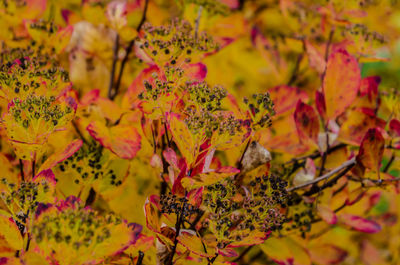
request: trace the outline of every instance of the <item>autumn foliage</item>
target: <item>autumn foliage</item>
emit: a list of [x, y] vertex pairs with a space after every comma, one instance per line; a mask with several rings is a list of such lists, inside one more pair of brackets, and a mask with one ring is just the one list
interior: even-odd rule
[[86, 264], [167, 265], [212, 264], [216, 265], [265, 264], [323, 265], [334, 264], [400, 264], [400, 158], [400, 112], [399, 71], [400, 3], [393, 1], [227, 0], [2, 0], [0, 4], [0, 216], [0, 265], [82, 265]]

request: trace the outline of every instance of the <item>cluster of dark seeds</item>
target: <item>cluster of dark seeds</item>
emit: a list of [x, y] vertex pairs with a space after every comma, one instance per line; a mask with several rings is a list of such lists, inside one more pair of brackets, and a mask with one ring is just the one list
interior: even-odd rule
[[203, 7], [206, 11], [207, 9], [208, 14], [213, 15], [228, 15], [230, 11], [229, 7], [222, 2], [221, 1], [211, 0], [185, 0], [185, 2], [189, 4], [193, 3], [194, 4]]
[[145, 90], [138, 95], [139, 100], [149, 100], [156, 101], [162, 97], [163, 96], [168, 94], [172, 92], [175, 87], [175, 83], [172, 81], [160, 79], [157, 75], [153, 75], [153, 79], [151, 80], [145, 80], [144, 83]]
[[38, 197], [39, 192], [46, 193], [50, 192], [50, 188], [48, 183], [44, 181], [39, 183], [29, 182], [22, 182], [18, 185], [8, 182], [6, 178], [1, 179], [1, 183], [7, 187], [7, 190], [2, 190], [0, 196], [3, 201], [13, 214], [13, 218], [15, 221], [21, 233], [23, 235], [26, 224], [27, 219], [29, 214], [35, 212], [38, 205], [39, 204]]
[[72, 119], [73, 113], [72, 107], [68, 106], [64, 106], [57, 104], [56, 99], [54, 96], [47, 97], [43, 96], [38, 96], [34, 94], [29, 94], [25, 100], [21, 100], [17, 98], [13, 99], [14, 104], [10, 107], [9, 111], [12, 115], [15, 121], [27, 129], [30, 125], [39, 123], [43, 120], [47, 123], [49, 123], [49, 127], [54, 127], [60, 124], [65, 124], [64, 120], [68, 120]]
[[89, 209], [85, 209], [80, 206], [76, 208], [72, 208], [62, 209], [62, 211], [45, 211], [32, 228], [32, 234], [35, 241], [39, 244], [47, 244], [51, 245], [55, 243], [65, 243], [72, 246], [76, 251], [83, 247], [87, 248], [103, 242], [111, 237], [111, 228], [122, 223], [120, 218], [113, 215], [101, 216], [93, 210]]
[[374, 41], [375, 41], [380, 44], [386, 43], [387, 41], [384, 35], [374, 31], [369, 31], [368, 27], [366, 25], [355, 23], [357, 24], [352, 24], [348, 26], [347, 26], [345, 31], [343, 31], [343, 35], [347, 33], [355, 36], [359, 36], [363, 38], [365, 42]]
[[190, 63], [193, 57], [198, 55], [216, 50], [218, 46], [211, 37], [204, 33], [199, 34], [196, 36], [189, 22], [177, 19], [175, 19], [167, 26], [162, 26], [156, 27], [148, 23], [143, 24], [144, 35], [143, 39], [137, 40], [142, 43], [140, 46], [145, 52], [157, 62], [163, 65], [172, 65], [170, 66], [178, 65], [183, 62]]
[[29, 26], [31, 29], [40, 30], [40, 31], [48, 33], [49, 35], [55, 33], [57, 30], [57, 26], [51, 21], [41, 19], [37, 21], [35, 21], [30, 23]]
[[228, 134], [231, 136], [233, 136], [243, 131], [244, 121], [235, 118], [233, 115], [229, 114], [227, 115], [222, 112], [212, 112], [190, 107], [186, 109], [187, 116], [184, 120], [188, 127], [190, 131], [194, 134], [204, 134], [208, 139], [212, 136], [214, 132], [218, 133], [219, 135]]
[[184, 197], [178, 197], [170, 192], [167, 194], [163, 194], [160, 199], [161, 209], [161, 213], [171, 214], [172, 213], [183, 216], [185, 218], [189, 219], [190, 216], [194, 214], [198, 214], [199, 212], [199, 208], [195, 206], [188, 203], [188, 199]]
[[[0, 85], [5, 91], [6, 95], [8, 95], [8, 99], [11, 100], [16, 97], [22, 99], [27, 95], [34, 93], [38, 94], [38, 88], [45, 88], [47, 96], [50, 94], [57, 95], [60, 90], [69, 85], [69, 80], [68, 73], [61, 68], [57, 67], [55, 62], [51, 60], [50, 56], [43, 55], [36, 55], [33, 57], [21, 57], [11, 61], [3, 61], [3, 63], [0, 67]], [[44, 92], [40, 92], [41, 95]]]
[[120, 186], [122, 183], [122, 181], [113, 170], [104, 165], [103, 152], [103, 147], [96, 142], [92, 142], [89, 144], [84, 143], [80, 149], [76, 153], [65, 160], [59, 163], [57, 167], [62, 172], [71, 171], [75, 173], [76, 178], [73, 180], [75, 184], [80, 184], [82, 181], [88, 183], [92, 182], [96, 180], [107, 180], [111, 186]]
[[203, 109], [211, 112], [221, 108], [221, 102], [227, 95], [226, 89], [221, 86], [216, 85], [216, 86], [211, 87], [205, 82], [197, 82], [195, 83], [190, 83], [186, 85], [186, 90], [189, 92], [191, 101], [198, 105]]
[[298, 230], [303, 238], [305, 238], [306, 233], [310, 231], [313, 222], [314, 222], [317, 215], [315, 213], [315, 204], [311, 203], [305, 203], [299, 195], [293, 194], [289, 197], [288, 202], [289, 209], [287, 213], [286, 221], [284, 228], [287, 231]]
[[266, 232], [282, 229], [282, 225], [285, 220], [285, 216], [281, 213], [281, 209], [286, 206], [288, 196], [285, 188], [288, 184], [279, 178], [272, 176], [258, 177], [250, 183], [246, 193], [235, 185], [231, 179], [228, 179], [223, 182], [208, 186], [204, 194], [204, 198], [203, 203], [206, 207], [209, 215], [203, 225], [216, 235], [218, 242], [218, 247], [222, 248], [234, 241], [239, 242], [243, 240], [250, 235], [253, 231]]
[[269, 92], [262, 94], [253, 94], [251, 98], [244, 98], [244, 102], [247, 106], [253, 119], [253, 128], [263, 128], [271, 126], [271, 118], [275, 113], [274, 108], [274, 104], [270, 97]]

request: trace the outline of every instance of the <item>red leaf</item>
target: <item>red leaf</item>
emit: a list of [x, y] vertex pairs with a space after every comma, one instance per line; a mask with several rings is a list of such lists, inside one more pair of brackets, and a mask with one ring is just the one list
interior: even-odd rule
[[372, 76], [364, 78], [361, 80], [360, 89], [360, 95], [363, 96], [367, 95], [370, 101], [375, 100], [378, 95], [378, 87], [381, 81], [381, 78], [378, 76]]
[[366, 233], [376, 233], [380, 231], [381, 230], [381, 226], [377, 223], [373, 221], [366, 219], [362, 218], [362, 217], [350, 214], [341, 214], [339, 217], [340, 222], [354, 229], [355, 230]]
[[379, 172], [379, 168], [383, 155], [385, 143], [384, 139], [382, 135], [377, 128], [373, 128], [368, 130], [363, 139], [361, 145], [359, 152], [357, 156], [357, 161], [363, 165], [366, 168], [375, 170]]
[[133, 126], [120, 124], [109, 128], [103, 124], [97, 121], [94, 121], [88, 125], [87, 130], [93, 138], [100, 142], [102, 145], [110, 150], [118, 156], [125, 159], [132, 159], [141, 148], [141, 136]]
[[394, 134], [398, 137], [400, 137], [400, 121], [396, 119], [392, 119], [389, 124], [389, 128], [391, 133]]
[[323, 89], [327, 111], [327, 118], [333, 119], [343, 113], [346, 109], [355, 99], [360, 86], [361, 78], [360, 71], [356, 59], [344, 50], [340, 49], [331, 54], [328, 61], [326, 72], [323, 83]]
[[311, 139], [316, 143], [318, 142], [319, 124], [318, 116], [312, 107], [306, 104], [299, 100], [297, 104], [296, 109], [294, 113], [294, 117], [298, 133], [301, 141], [305, 137]]

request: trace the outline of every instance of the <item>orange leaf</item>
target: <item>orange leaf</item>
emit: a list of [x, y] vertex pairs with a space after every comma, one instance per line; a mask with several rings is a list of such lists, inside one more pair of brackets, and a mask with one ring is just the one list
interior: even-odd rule
[[314, 261], [318, 264], [330, 265], [333, 264], [339, 264], [345, 259], [347, 255], [346, 251], [336, 246], [332, 245], [319, 245], [317, 246], [309, 247], [308, 249], [310, 253], [312, 261]]
[[358, 64], [355, 58], [347, 53], [347, 51], [340, 49], [331, 54], [327, 64], [326, 72], [323, 83], [323, 90], [325, 97], [326, 109], [328, 118], [333, 119], [343, 113], [349, 105], [353, 102], [357, 95], [361, 80], [360, 70], [359, 69]]
[[[298, 100], [301, 100], [306, 101], [308, 98], [307, 94], [299, 89], [295, 87], [283, 86], [278, 86], [271, 89], [269, 89], [270, 96], [274, 103], [276, 115], [282, 114], [283, 113], [295, 107]], [[286, 96], [281, 96], [284, 95]]]
[[368, 130], [363, 139], [361, 145], [359, 152], [357, 156], [357, 161], [362, 164], [365, 168], [372, 169], [378, 171], [383, 155], [385, 143], [384, 139], [382, 135], [377, 128], [373, 128]]
[[296, 125], [297, 130], [301, 141], [305, 137], [310, 139], [314, 141], [314, 143], [318, 143], [319, 123], [318, 116], [312, 107], [306, 104], [299, 100], [297, 104], [296, 109], [294, 113], [294, 117]]
[[103, 146], [109, 149], [118, 156], [125, 159], [130, 159], [134, 158], [141, 147], [141, 136], [133, 126], [120, 124], [109, 128], [103, 124], [97, 121], [94, 121], [88, 125], [87, 130], [93, 138], [100, 142]]
[[82, 145], [83, 141], [79, 139], [75, 139], [77, 140], [72, 141], [67, 147], [51, 155], [41, 166], [38, 172], [40, 173], [41, 172], [45, 170], [53, 168], [54, 166], [63, 161], [71, 156], [78, 150], [79, 150]]

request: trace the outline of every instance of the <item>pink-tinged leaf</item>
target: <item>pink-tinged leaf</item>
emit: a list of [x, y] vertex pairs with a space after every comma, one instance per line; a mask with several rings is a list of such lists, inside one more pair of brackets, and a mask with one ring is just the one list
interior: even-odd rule
[[361, 257], [360, 257], [363, 264], [368, 265], [383, 264], [387, 264], [382, 256], [382, 255], [381, 251], [374, 246], [369, 240], [365, 239], [361, 242], [361, 250], [360, 248], [361, 253]]
[[309, 61], [309, 65], [316, 70], [319, 74], [323, 74], [325, 70], [326, 66], [326, 63], [324, 58], [321, 54], [309, 41], [305, 41], [306, 49]]
[[294, 113], [294, 117], [296, 125], [297, 130], [301, 141], [305, 138], [307, 139], [311, 139], [314, 143], [318, 143], [319, 123], [318, 116], [312, 107], [306, 104], [299, 100]]
[[345, 202], [347, 206], [348, 205], [352, 205], [357, 202], [363, 197], [366, 192], [365, 188], [364, 187], [360, 187], [353, 190], [347, 195], [348, 197]]
[[225, 257], [234, 257], [238, 256], [238, 254], [234, 249], [230, 248], [225, 248], [223, 249], [218, 249], [218, 254]]
[[396, 137], [400, 137], [400, 121], [396, 119], [392, 119], [389, 124], [389, 129], [392, 135], [395, 135]]
[[318, 112], [321, 117], [325, 117], [326, 115], [326, 109], [325, 98], [323, 93], [317, 90], [315, 96], [315, 101], [316, 107]]
[[103, 124], [97, 121], [94, 121], [88, 125], [87, 130], [93, 138], [100, 142], [100, 144], [107, 148], [120, 157], [126, 159], [130, 159], [134, 158], [141, 147], [141, 137], [135, 127], [129, 125], [121, 124], [108, 128]]
[[175, 151], [171, 148], [167, 147], [163, 152], [163, 155], [165, 159], [168, 163], [169, 164], [173, 167], [177, 169], [179, 168], [178, 165], [178, 160]]
[[336, 246], [332, 245], [317, 245], [308, 248], [311, 258], [311, 260], [317, 263], [318, 264], [325, 265], [329, 265], [340, 264], [347, 256], [347, 252], [344, 250]]
[[[275, 107], [275, 111], [277, 115], [281, 114], [295, 107], [297, 103], [299, 100], [303, 101], [307, 101], [308, 99], [308, 95], [303, 91], [295, 87], [291, 87], [283, 85], [284, 86], [278, 86], [268, 90], [270, 94], [270, 96], [274, 103]], [[285, 95], [284, 97], [281, 95]]]
[[204, 80], [207, 74], [207, 66], [201, 63], [197, 63], [195, 64], [189, 64], [185, 65], [182, 67], [185, 72], [185, 75], [190, 79], [193, 81], [198, 81], [200, 82]]
[[239, 1], [237, 0], [222, 0], [220, 1], [229, 7], [229, 8], [234, 9], [238, 8], [239, 6]]
[[43, 180], [47, 181], [47, 182], [55, 185], [56, 183], [55, 175], [51, 169], [47, 169], [42, 171], [32, 179], [33, 182], [37, 182], [38, 183], [42, 181]]
[[82, 105], [86, 105], [90, 104], [94, 102], [99, 98], [100, 94], [100, 90], [98, 89], [94, 89], [88, 92], [89, 93], [84, 94], [80, 100], [80, 104]]
[[378, 171], [383, 155], [385, 144], [384, 138], [377, 128], [373, 128], [368, 130], [363, 139], [361, 145], [359, 152], [357, 156], [357, 161], [362, 164], [365, 168], [372, 169]]
[[45, 170], [50, 169], [57, 165], [59, 163], [63, 161], [71, 156], [77, 151], [81, 148], [83, 142], [79, 139], [76, 139], [71, 142], [66, 148], [62, 149], [55, 153], [50, 156], [41, 166], [38, 172], [40, 173], [41, 172]]
[[376, 233], [380, 231], [381, 231], [381, 226], [377, 223], [374, 221], [366, 219], [356, 215], [348, 214], [342, 214], [340, 215], [339, 216], [339, 221], [345, 225], [346, 225], [357, 231], [363, 232], [366, 233]]
[[326, 108], [326, 114], [329, 119], [334, 119], [344, 112], [347, 108], [355, 99], [360, 86], [361, 79], [360, 70], [357, 61], [353, 56], [349, 55], [347, 51], [340, 49], [331, 54], [328, 61], [326, 71], [323, 82], [323, 90], [325, 98]]
[[202, 202], [203, 191], [204, 189], [202, 186], [201, 188], [190, 191], [187, 196], [188, 202], [190, 204], [195, 206], [200, 207], [200, 206]]
[[335, 224], [336, 224], [337, 220], [336, 214], [327, 206], [326, 205], [318, 204], [317, 208], [317, 212], [320, 217], [327, 223], [332, 225]]

